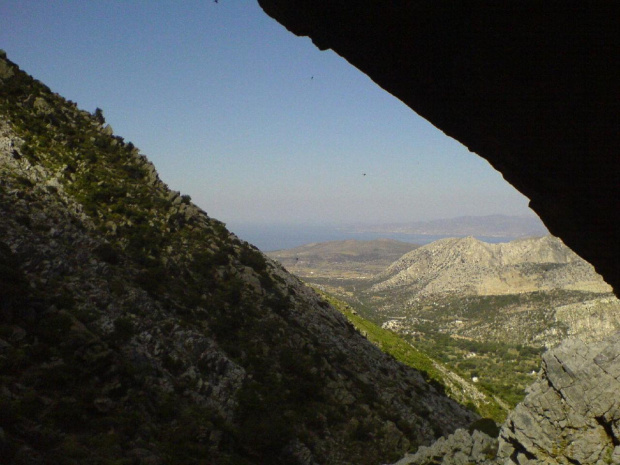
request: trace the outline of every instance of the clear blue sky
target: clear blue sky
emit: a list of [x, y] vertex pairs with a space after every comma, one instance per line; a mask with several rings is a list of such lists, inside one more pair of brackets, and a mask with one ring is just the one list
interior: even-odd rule
[[0, 46], [20, 67], [87, 111], [100, 107], [115, 133], [134, 143], [156, 166], [162, 179], [172, 188], [188, 195], [210, 215], [232, 225], [246, 223], [289, 223], [408, 222], [465, 215], [510, 214], [532, 214], [525, 199], [483, 160], [443, 134], [331, 51], [319, 52], [307, 38], [297, 38], [265, 14], [254, 0], [182, 1], [137, 0], [133, 1], [0, 0]]

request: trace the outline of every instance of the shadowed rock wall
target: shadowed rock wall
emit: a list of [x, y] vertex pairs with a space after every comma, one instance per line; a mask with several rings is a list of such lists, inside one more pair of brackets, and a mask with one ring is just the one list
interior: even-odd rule
[[489, 161], [513, 185], [531, 200], [530, 205], [539, 215], [550, 231], [593, 265], [618, 292], [620, 288], [620, 219], [618, 212], [620, 185], [617, 159], [620, 152], [620, 3], [615, 1], [481, 0], [474, 1], [438, 0], [258, 0], [265, 11], [297, 35], [309, 36], [320, 49], [332, 49], [440, 129]]

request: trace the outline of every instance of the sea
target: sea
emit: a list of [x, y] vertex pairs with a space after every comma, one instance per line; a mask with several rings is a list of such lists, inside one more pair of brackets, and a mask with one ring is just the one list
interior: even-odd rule
[[[422, 245], [427, 244], [446, 237], [455, 237], [451, 235], [428, 235], [381, 232], [358, 232], [350, 230], [345, 227], [328, 225], [293, 225], [271, 224], [240, 224], [228, 223], [227, 228], [241, 239], [248, 242], [264, 252], [268, 252], [293, 248], [312, 243], [353, 239], [362, 240], [373, 240], [383, 238]], [[481, 241], [493, 243], [508, 242], [515, 239], [515, 237], [499, 237], [475, 236]]]

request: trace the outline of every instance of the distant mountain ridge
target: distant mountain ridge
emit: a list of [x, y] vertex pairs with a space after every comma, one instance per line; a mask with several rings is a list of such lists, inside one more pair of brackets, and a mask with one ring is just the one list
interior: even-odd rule
[[422, 247], [403, 256], [375, 278], [376, 282], [372, 288], [374, 292], [407, 285], [411, 293], [422, 294], [464, 292], [482, 295], [495, 295], [531, 292], [558, 288], [590, 292], [612, 292], [610, 288], [595, 271], [593, 267], [579, 257], [555, 237], [546, 236], [539, 238], [522, 239], [507, 243], [493, 244], [482, 242], [472, 237], [443, 239]]
[[408, 333], [418, 331], [423, 320], [429, 322], [434, 331], [479, 340], [494, 340], [506, 343], [556, 346], [563, 337], [574, 335], [590, 340], [597, 340], [620, 328], [620, 302], [612, 295], [610, 287], [593, 268], [552, 235], [497, 244], [485, 243], [472, 237], [443, 239], [409, 252], [365, 284], [366, 288], [358, 290], [358, 297], [373, 305], [380, 321], [395, 331]]
[[548, 235], [548, 231], [540, 219], [534, 216], [488, 215], [486, 216], [464, 216], [452, 218], [406, 223], [396, 223], [376, 225], [367, 225], [359, 224], [350, 226], [350, 230], [357, 232], [385, 232], [434, 236], [456, 237], [471, 236], [479, 237], [516, 238]]

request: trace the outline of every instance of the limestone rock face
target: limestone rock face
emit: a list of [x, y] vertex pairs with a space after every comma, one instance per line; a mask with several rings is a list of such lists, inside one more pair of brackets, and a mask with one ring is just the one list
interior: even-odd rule
[[578, 339], [570, 339], [544, 356], [540, 379], [532, 385], [526, 398], [509, 417], [501, 430], [499, 456], [508, 464], [516, 463], [521, 465], [545, 463], [556, 464], [607, 464], [620, 462], [620, 401], [618, 394], [620, 390], [620, 332], [604, 341], [588, 345]]
[[595, 271], [593, 267], [564, 245], [560, 239], [549, 236], [521, 239], [505, 243], [486, 243], [471, 237], [442, 239], [416, 249], [404, 255], [369, 281], [369, 287], [361, 291], [365, 297], [373, 302], [378, 312], [386, 316], [385, 326], [397, 331], [415, 331], [420, 320], [430, 319], [444, 331], [452, 335], [474, 338], [480, 341], [497, 341], [555, 347], [566, 336], [576, 336], [598, 341], [620, 329], [620, 301], [611, 294], [612, 289]]
[[495, 244], [482, 242], [472, 237], [442, 239], [410, 252], [402, 257], [375, 278], [374, 292], [402, 286], [406, 286], [419, 296], [453, 292], [482, 295], [517, 294], [558, 288], [603, 293], [611, 291], [611, 287], [594, 271], [593, 267], [576, 255], [558, 239], [551, 236]]

